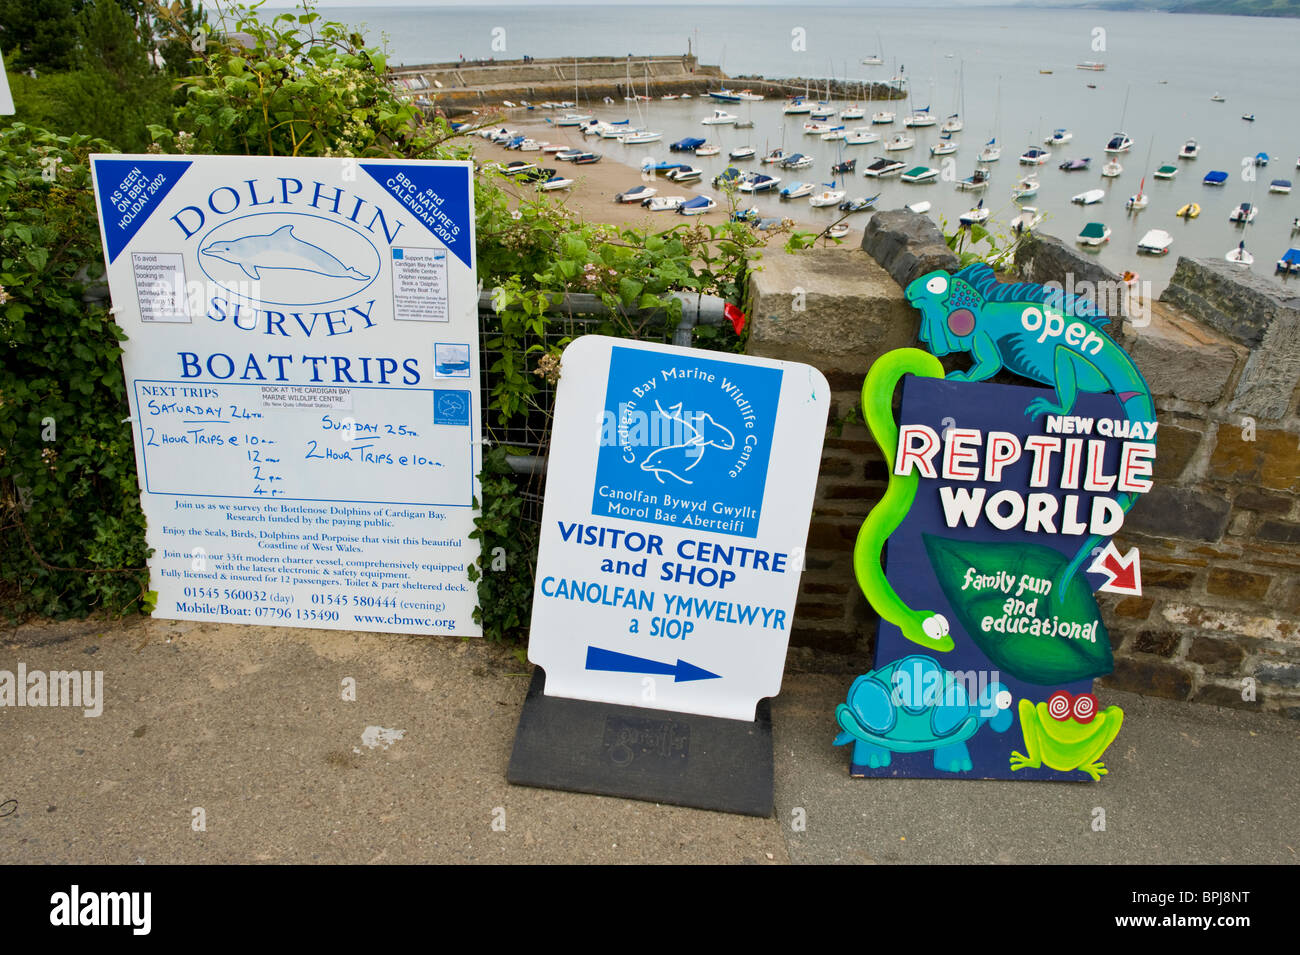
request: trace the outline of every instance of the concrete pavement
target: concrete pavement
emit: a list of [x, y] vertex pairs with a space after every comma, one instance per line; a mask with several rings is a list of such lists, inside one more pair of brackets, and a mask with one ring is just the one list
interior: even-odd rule
[[[351, 862], [356, 863], [775, 862], [997, 862], [1290, 863], [1300, 859], [1300, 821], [1293, 808], [1300, 763], [1300, 725], [1273, 717], [1102, 691], [1102, 702], [1125, 707], [1126, 725], [1107, 762], [1113, 772], [1098, 785], [938, 780], [853, 780], [847, 777], [847, 752], [832, 746], [834, 709], [854, 674], [790, 673], [773, 709], [776, 755], [776, 818], [758, 819], [609, 798], [509, 786], [503, 778], [531, 668], [514, 651], [479, 641], [134, 619], [35, 624], [0, 633], [0, 670], [102, 670], [104, 685], [103, 715], [87, 718], [80, 709], [0, 707], [0, 803], [0, 845], [8, 862], [55, 863]], [[1105, 831], [1094, 830], [1098, 808], [1105, 811]], [[345, 701], [349, 678], [355, 682], [355, 701]]]

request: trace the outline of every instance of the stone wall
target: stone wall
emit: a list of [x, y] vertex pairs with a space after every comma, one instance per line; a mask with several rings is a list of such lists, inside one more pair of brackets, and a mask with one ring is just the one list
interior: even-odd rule
[[[1156, 399], [1160, 424], [1155, 487], [1131, 512], [1117, 545], [1142, 549], [1142, 597], [1099, 596], [1115, 649], [1116, 669], [1102, 684], [1175, 699], [1269, 710], [1300, 719], [1300, 299], [1278, 282], [1239, 271], [1224, 262], [1183, 258], [1162, 298], [1114, 318], [1111, 326], [1142, 370]], [[858, 251], [837, 249], [767, 257], [752, 278], [750, 353], [809, 362], [823, 370], [832, 386], [832, 426], [826, 441], [792, 646], [812, 648], [818, 661], [839, 659], [848, 670], [869, 667], [876, 621], [853, 578], [851, 552], [861, 522], [887, 485], [884, 463], [856, 412], [864, 372], [883, 351], [915, 343], [919, 317], [903, 298], [901, 284], [935, 267], [954, 267], [935, 243], [943, 240], [930, 221], [901, 211], [875, 214]], [[1027, 242], [1018, 257], [1023, 279], [1069, 283], [1111, 281], [1115, 277], [1054, 239]]]

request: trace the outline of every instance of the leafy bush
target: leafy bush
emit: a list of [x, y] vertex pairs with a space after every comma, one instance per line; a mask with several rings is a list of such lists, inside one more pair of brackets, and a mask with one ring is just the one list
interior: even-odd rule
[[129, 415], [120, 360], [122, 335], [104, 305], [83, 301], [88, 285], [103, 273], [102, 256], [87, 156], [108, 146], [84, 137], [62, 137], [17, 124], [0, 131], [0, 396], [0, 584], [5, 612], [12, 618], [38, 613], [55, 617], [83, 615], [100, 607], [116, 613], [139, 606], [147, 588], [145, 529], [139, 501], [131, 433], [121, 422]]

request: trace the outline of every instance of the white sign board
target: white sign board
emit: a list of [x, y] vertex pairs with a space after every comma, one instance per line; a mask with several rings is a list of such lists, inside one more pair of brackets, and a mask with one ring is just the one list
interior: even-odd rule
[[553, 426], [528, 657], [545, 670], [547, 695], [753, 721], [758, 700], [779, 693], [800, 577], [829, 405], [829, 387], [821, 373], [808, 365], [584, 335], [564, 351]]
[[472, 167], [468, 163], [332, 159], [98, 155], [92, 161], [115, 317], [126, 333], [124, 364], [157, 604], [154, 615], [170, 618], [425, 634], [481, 634], [471, 617], [477, 594], [465, 571], [479, 551], [469, 539], [481, 460]]
[[15, 108], [7, 78], [3, 60], [2, 50], [0, 52], [0, 115], [11, 115], [15, 113]]

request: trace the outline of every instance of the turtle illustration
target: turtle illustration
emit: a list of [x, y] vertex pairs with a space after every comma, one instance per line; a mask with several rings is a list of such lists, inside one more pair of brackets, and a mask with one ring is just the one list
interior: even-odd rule
[[935, 768], [948, 772], [970, 771], [972, 763], [966, 743], [986, 721], [996, 732], [1005, 732], [1013, 722], [1011, 693], [1000, 682], [991, 682], [978, 690], [978, 699], [972, 699], [965, 683], [927, 656], [909, 655], [857, 678], [851, 686], [846, 703], [836, 706], [836, 721], [843, 731], [836, 736], [835, 746], [854, 742], [852, 764], [878, 768], [890, 765], [892, 753], [909, 753], [933, 750]]

